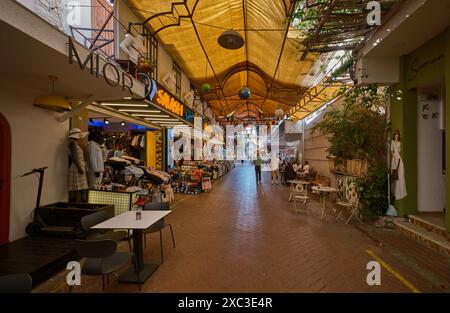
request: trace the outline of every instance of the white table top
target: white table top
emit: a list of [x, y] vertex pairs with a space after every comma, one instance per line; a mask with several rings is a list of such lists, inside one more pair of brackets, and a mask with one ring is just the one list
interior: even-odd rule
[[171, 210], [153, 210], [151, 211], [140, 211], [142, 216], [141, 220], [136, 220], [136, 211], [128, 211], [116, 216], [109, 219], [103, 222], [92, 227], [94, 229], [146, 229], [171, 212]]
[[331, 187], [326, 187], [315, 186], [311, 187], [312, 189], [313, 190], [314, 190], [326, 192], [336, 192], [338, 191], [337, 188]]
[[303, 180], [289, 180], [286, 182], [294, 184], [302, 184], [307, 185], [311, 183]]

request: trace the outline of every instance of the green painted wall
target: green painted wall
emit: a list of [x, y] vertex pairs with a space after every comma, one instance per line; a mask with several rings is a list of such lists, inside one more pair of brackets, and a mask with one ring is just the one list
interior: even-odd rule
[[[392, 130], [398, 129], [402, 137], [402, 156], [405, 168], [405, 177], [408, 196], [401, 200], [395, 202], [395, 206], [401, 216], [417, 212], [417, 88], [432, 85], [445, 79], [446, 87], [446, 124], [447, 134], [450, 134], [450, 111], [449, 107], [450, 103], [450, 27], [447, 30], [412, 53], [401, 58], [400, 83], [396, 85], [391, 98], [391, 112]], [[447, 167], [450, 166], [450, 135], [446, 135], [446, 161]], [[446, 203], [450, 205], [450, 179], [448, 177], [446, 187]], [[446, 209], [446, 228], [450, 232], [450, 210]]]
[[[445, 34], [445, 53], [446, 57], [445, 62], [445, 71], [446, 99], [445, 118], [446, 138], [446, 172], [450, 173], [449, 169], [450, 163], [450, 27]], [[445, 224], [446, 228], [450, 233], [450, 175], [446, 174], [446, 187], [445, 191], [446, 195], [446, 219]]]

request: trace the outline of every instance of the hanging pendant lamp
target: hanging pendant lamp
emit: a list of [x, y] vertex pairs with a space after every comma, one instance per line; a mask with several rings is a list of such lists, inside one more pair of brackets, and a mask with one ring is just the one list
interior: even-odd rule
[[234, 30], [226, 30], [219, 36], [218, 41], [219, 45], [226, 49], [234, 50], [237, 49], [241, 48], [244, 44], [244, 40], [240, 33]]
[[33, 101], [33, 105], [37, 107], [58, 112], [62, 112], [69, 111], [71, 110], [71, 106], [69, 102], [64, 98], [60, 96], [55, 95], [54, 92], [54, 85], [57, 78], [56, 76], [51, 76], [47, 77], [52, 81], [52, 91], [51, 95], [45, 95], [39, 96]]

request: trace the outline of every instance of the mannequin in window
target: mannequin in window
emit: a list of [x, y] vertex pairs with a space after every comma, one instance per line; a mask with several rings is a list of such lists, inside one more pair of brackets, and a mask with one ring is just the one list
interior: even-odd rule
[[391, 151], [392, 161], [391, 166], [393, 175], [392, 176], [393, 186], [395, 199], [399, 200], [407, 196], [404, 168], [403, 162], [400, 155], [401, 151], [401, 140], [400, 133], [397, 129], [393, 134], [393, 138], [391, 142]]
[[139, 34], [135, 37], [131, 33], [127, 33], [124, 40], [120, 43], [120, 49], [126, 54], [129, 59], [134, 65], [138, 65], [139, 59], [139, 57], [143, 57], [146, 53], [146, 49], [144, 45], [144, 38], [143, 36]]
[[89, 135], [89, 140], [87, 148], [88, 165], [89, 175], [88, 174], [89, 182], [89, 188], [94, 189], [101, 184], [102, 180], [102, 176], [104, 171], [104, 166], [103, 151], [101, 147], [105, 141], [103, 134], [100, 132], [91, 132]]
[[72, 128], [69, 133], [69, 167], [68, 180], [69, 202], [87, 202], [87, 192], [88, 186], [86, 174], [87, 170], [86, 164], [84, 158], [83, 150], [78, 143], [81, 139], [87, 136], [88, 132], [83, 132], [77, 128]]

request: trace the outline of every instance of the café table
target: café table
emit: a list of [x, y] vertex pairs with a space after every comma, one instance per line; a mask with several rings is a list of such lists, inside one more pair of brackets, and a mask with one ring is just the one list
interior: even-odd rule
[[[133, 231], [133, 250], [136, 256], [137, 269], [139, 273], [140, 284], [146, 281], [159, 266], [156, 264], [145, 264], [143, 257], [143, 231], [148, 228], [171, 212], [170, 210], [163, 210], [159, 211], [155, 210], [156, 211], [128, 211], [107, 220], [92, 227], [94, 229], [127, 229]], [[119, 281], [131, 283], [139, 283], [137, 274], [134, 266], [132, 266], [119, 277]], [[140, 212], [141, 218], [137, 220], [137, 212]]]
[[324, 217], [325, 210], [326, 206], [326, 199], [325, 194], [328, 193], [330, 194], [338, 191], [338, 189], [333, 187], [315, 186], [314, 186], [311, 188], [313, 192], [314, 191], [318, 192], [320, 195], [322, 206], [321, 219], [325, 218]]
[[302, 180], [289, 180], [287, 181], [290, 185], [290, 192], [288, 202], [292, 200], [294, 188], [295, 188], [295, 185], [300, 184], [304, 185], [304, 186], [306, 189], [309, 184], [310, 186], [310, 182], [309, 182]]

